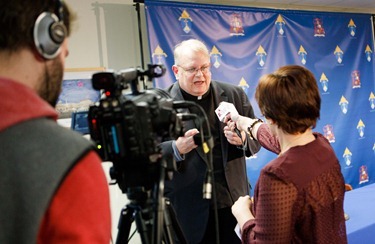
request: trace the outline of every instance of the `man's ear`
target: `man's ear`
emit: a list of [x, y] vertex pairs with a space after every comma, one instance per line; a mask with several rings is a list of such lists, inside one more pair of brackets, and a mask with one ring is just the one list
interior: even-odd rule
[[179, 71], [177, 65], [173, 65], [172, 68], [172, 70], [176, 79], [177, 81], [178, 79], [179, 73], [178, 75]]
[[36, 50], [35, 46], [33, 49], [32, 47], [32, 52], [35, 59], [39, 62], [44, 62], [47, 60], [37, 51], [39, 50]]

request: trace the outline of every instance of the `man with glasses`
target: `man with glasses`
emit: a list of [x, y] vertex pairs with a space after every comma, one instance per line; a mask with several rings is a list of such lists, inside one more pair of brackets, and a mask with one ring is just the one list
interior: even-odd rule
[[[199, 133], [199, 125], [195, 125], [193, 121], [184, 121], [185, 134], [175, 140], [162, 143], [162, 148], [165, 153], [172, 153], [177, 161], [177, 170], [174, 174], [173, 179], [165, 182], [165, 194], [170, 200], [176, 212], [177, 217], [188, 243], [216, 243], [216, 226], [215, 215], [217, 206], [219, 237], [220, 243], [240, 243], [240, 239], [236, 235], [234, 231], [237, 222], [231, 213], [231, 207], [240, 195], [249, 194], [249, 186], [247, 178], [245, 155], [248, 157], [259, 151], [260, 146], [256, 141], [252, 140], [244, 133], [240, 137], [223, 123], [221, 123], [215, 114], [215, 110], [222, 101], [233, 103], [239, 114], [254, 118], [253, 109], [247, 96], [241, 88], [227, 83], [223, 83], [211, 80], [210, 57], [208, 49], [200, 40], [192, 39], [181, 42], [175, 47], [174, 52], [175, 63], [172, 68], [177, 81], [167, 90], [174, 100], [181, 100], [192, 101], [201, 106], [207, 115], [213, 140], [212, 155], [213, 172], [216, 201], [203, 199], [202, 190], [206, 175], [208, 161], [201, 145], [194, 143], [194, 136]], [[198, 109], [189, 108], [191, 113], [200, 115]]]

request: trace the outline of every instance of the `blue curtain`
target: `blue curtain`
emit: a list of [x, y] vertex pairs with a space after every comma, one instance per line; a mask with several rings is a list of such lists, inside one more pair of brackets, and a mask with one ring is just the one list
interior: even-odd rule
[[[370, 14], [361, 14], [282, 10], [169, 2], [145, 0], [145, 7], [151, 59], [154, 64], [164, 64], [167, 68], [167, 73], [162, 77], [154, 80], [154, 87], [164, 88], [175, 82], [171, 67], [173, 63], [173, 47], [184, 39], [196, 38], [202, 40], [208, 46], [211, 53], [212, 73], [213, 79], [241, 86], [247, 94], [255, 110], [257, 117], [261, 116], [254, 97], [255, 87], [260, 76], [272, 72], [281, 66], [289, 64], [303, 65], [314, 73], [320, 88], [322, 100], [321, 117], [314, 131], [324, 134], [333, 147], [339, 160], [345, 180], [355, 188], [375, 182], [375, 74], [373, 28]], [[277, 156], [262, 148], [257, 154], [247, 160], [247, 168], [250, 181], [254, 186], [262, 166]]]

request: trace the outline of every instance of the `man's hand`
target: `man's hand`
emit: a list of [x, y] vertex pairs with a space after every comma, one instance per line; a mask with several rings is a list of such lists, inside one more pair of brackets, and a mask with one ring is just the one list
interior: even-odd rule
[[184, 154], [188, 153], [192, 150], [196, 148], [197, 148], [197, 146], [194, 142], [194, 140], [193, 136], [199, 133], [200, 132], [196, 129], [190, 129], [183, 135], [185, 136], [179, 137], [176, 141], [176, 146], [178, 150], [181, 155]]
[[241, 131], [241, 134], [242, 140], [239, 136], [234, 130], [235, 127], [233, 125], [231, 129], [228, 125], [224, 127], [224, 134], [227, 139], [227, 140], [230, 144], [238, 146], [242, 146], [244, 141], [246, 138], [245, 132]]

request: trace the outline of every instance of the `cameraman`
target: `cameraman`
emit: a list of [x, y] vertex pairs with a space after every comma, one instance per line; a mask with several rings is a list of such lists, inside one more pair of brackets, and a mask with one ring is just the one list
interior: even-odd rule
[[106, 244], [110, 243], [111, 223], [108, 184], [102, 168], [100, 159], [89, 142], [80, 135], [56, 124], [58, 116], [54, 108], [60, 92], [64, 68], [65, 59], [68, 54], [68, 38], [72, 16], [66, 5], [62, 1], [40, 0], [16, 0], [8, 1], [2, 0], [0, 4], [0, 81], [0, 188], [0, 243], [102, 243]]
[[[180, 137], [175, 141], [165, 142], [161, 144], [164, 153], [173, 153], [178, 163], [178, 171], [174, 175], [172, 181], [165, 181], [165, 194], [170, 200], [176, 212], [177, 218], [187, 239], [188, 243], [215, 243], [216, 239], [214, 203], [218, 207], [219, 231], [219, 239], [221, 243], [241, 243], [240, 239], [236, 235], [234, 231], [237, 222], [231, 213], [231, 207], [238, 197], [244, 194], [249, 194], [249, 186], [246, 171], [245, 155], [249, 156], [259, 151], [260, 145], [255, 141], [250, 139], [243, 133], [241, 138], [224, 124], [219, 121], [214, 112], [219, 103], [223, 101], [233, 103], [238, 110], [239, 114], [254, 118], [253, 108], [242, 88], [225, 83], [211, 81], [210, 62], [210, 56], [207, 47], [199, 40], [191, 39], [182, 42], [175, 47], [174, 54], [175, 63], [172, 68], [177, 82], [167, 89], [174, 100], [182, 100], [193, 101], [199, 105], [206, 111], [214, 144], [212, 149], [215, 185], [216, 189], [216, 203], [202, 198], [202, 190], [208, 162], [201, 146], [196, 145], [193, 138], [199, 131], [192, 121], [186, 121], [184, 127], [187, 131], [184, 136]], [[245, 149], [242, 148], [242, 141], [245, 141]]]

